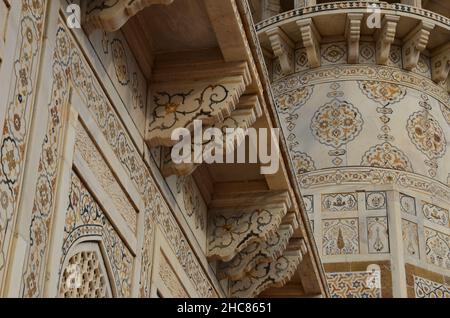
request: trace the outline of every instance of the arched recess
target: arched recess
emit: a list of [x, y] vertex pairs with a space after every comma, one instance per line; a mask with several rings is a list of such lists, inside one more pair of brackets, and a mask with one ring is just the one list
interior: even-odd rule
[[98, 256], [102, 258], [107, 275], [111, 288], [111, 297], [124, 298], [131, 296], [131, 292], [133, 265], [134, 256], [109, 220], [107, 216], [78, 176], [75, 172], [72, 172], [71, 181], [71, 186], [69, 197], [70, 202], [67, 210], [64, 231], [64, 240], [62, 250], [59, 284], [58, 290], [61, 291], [61, 282], [64, 271], [69, 261], [74, 254], [73, 250], [84, 246], [89, 243], [98, 245], [98, 249], [101, 253], [97, 252]]
[[62, 298], [110, 298], [115, 297], [117, 293], [113, 279], [111, 279], [111, 267], [108, 260], [103, 250], [101, 241], [86, 241], [77, 244], [71, 248], [64, 261], [61, 268], [58, 296]]

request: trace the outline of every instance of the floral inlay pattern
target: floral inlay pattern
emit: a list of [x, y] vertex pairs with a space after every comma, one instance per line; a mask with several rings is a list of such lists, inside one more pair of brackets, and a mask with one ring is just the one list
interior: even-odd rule
[[[14, 225], [23, 172], [26, 156], [25, 150], [29, 135], [29, 129], [33, 107], [32, 103], [34, 99], [36, 80], [39, 68], [39, 58], [42, 47], [42, 40], [44, 24], [44, 13], [46, 9], [47, 1], [43, 0], [21, 0], [21, 11], [17, 21], [18, 39], [14, 54], [14, 62], [13, 72], [9, 80], [11, 85], [7, 96], [0, 96], [8, 103], [5, 103], [6, 109], [0, 110], [6, 113], [0, 136], [0, 286], [3, 281], [3, 277]], [[49, 153], [50, 158], [53, 153]]]
[[416, 112], [410, 116], [407, 122], [407, 129], [410, 139], [417, 149], [427, 156], [429, 160], [424, 162], [429, 168], [429, 175], [433, 177], [436, 176], [436, 171], [438, 167], [437, 159], [442, 157], [446, 153], [447, 147], [447, 143], [445, 135], [438, 121], [430, 114], [428, 110], [425, 110]]
[[323, 220], [323, 241], [322, 246], [324, 255], [359, 254], [359, 231], [358, 220], [354, 218], [349, 218], [347, 219], [337, 219]]
[[313, 86], [305, 86], [283, 94], [276, 98], [276, 102], [278, 111], [282, 113], [286, 113], [295, 111], [301, 108], [310, 98], [313, 92]]
[[382, 297], [380, 288], [370, 288], [367, 283], [372, 273], [368, 271], [364, 272], [346, 272], [326, 273], [327, 280], [331, 295], [332, 298], [380, 298]]
[[414, 290], [416, 298], [435, 298], [439, 299], [446, 298], [450, 298], [450, 286], [432, 281], [418, 276], [414, 276]]
[[450, 236], [444, 233], [425, 227], [424, 229], [426, 259], [428, 263], [437, 266], [441, 267], [448, 270], [450, 269]]
[[401, 86], [396, 84], [378, 81], [360, 81], [359, 86], [362, 92], [370, 99], [378, 103], [383, 106], [391, 105], [397, 103], [403, 99], [406, 95], [406, 90]]
[[311, 122], [311, 129], [315, 137], [322, 143], [329, 146], [337, 148], [355, 139], [361, 131], [364, 122], [361, 115], [356, 107], [345, 101], [341, 101], [337, 99], [333, 99], [331, 102], [324, 105], [316, 112]]
[[361, 162], [361, 166], [368, 166], [384, 168], [413, 172], [412, 166], [407, 156], [398, 148], [387, 142], [381, 144], [371, 147], [364, 155]]

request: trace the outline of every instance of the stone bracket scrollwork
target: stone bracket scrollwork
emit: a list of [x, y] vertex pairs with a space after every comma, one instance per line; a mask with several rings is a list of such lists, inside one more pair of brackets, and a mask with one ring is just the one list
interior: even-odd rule
[[417, 66], [421, 52], [422, 52], [426, 49], [429, 39], [431, 31], [435, 28], [435, 24], [426, 21], [422, 21], [418, 26], [409, 33], [405, 39], [402, 51], [404, 64], [404, 68], [407, 70], [412, 70]]
[[85, 17], [83, 22], [83, 26], [89, 34], [98, 29], [101, 29], [107, 32], [113, 32], [118, 30], [132, 17], [144, 9], [150, 6], [159, 4], [162, 5], [170, 5], [174, 0], [113, 0], [115, 1], [107, 0], [89, 0], [82, 2], [85, 10]]
[[251, 243], [265, 241], [276, 233], [291, 204], [290, 198], [288, 192], [280, 192], [276, 193], [263, 193], [258, 196], [252, 195], [247, 196], [243, 195], [237, 198], [221, 201], [225, 204], [221, 207], [212, 208], [209, 212], [208, 221], [208, 258], [211, 260], [220, 260], [224, 262], [229, 262], [240, 252], [247, 248]]
[[309, 65], [312, 68], [320, 67], [321, 63], [320, 47], [320, 43], [322, 40], [320, 34], [316, 28], [314, 23], [312, 19], [308, 18], [309, 19], [305, 19], [297, 21], [297, 24], [300, 29], [300, 31], [304, 46], [307, 54]]
[[219, 266], [220, 269], [219, 276], [224, 278], [226, 277], [232, 280], [239, 280], [249, 271], [257, 266], [261, 262], [273, 261], [282, 256], [287, 247], [294, 232], [293, 227], [289, 224], [282, 224], [277, 232], [275, 233], [265, 241], [255, 242], [251, 244], [237, 255], [229, 262], [221, 263]]
[[279, 58], [280, 65], [282, 70], [285, 75], [288, 75], [294, 72], [294, 51], [295, 45], [289, 37], [283, 32], [281, 28], [277, 27], [269, 30], [266, 33], [270, 41], [274, 55]]
[[347, 39], [348, 51], [348, 63], [355, 64], [359, 62], [359, 44], [361, 32], [361, 23], [363, 18], [363, 14], [347, 14], [347, 18], [345, 30], [345, 38]]
[[449, 77], [450, 69], [450, 44], [446, 44], [433, 52], [431, 61], [432, 71], [432, 80], [438, 83], [443, 82]]
[[155, 83], [152, 89], [153, 95], [153, 109], [149, 112], [149, 116], [145, 139], [147, 143], [150, 147], [162, 146], [170, 147], [178, 142], [171, 139], [172, 133], [176, 128], [186, 128], [192, 132], [194, 129], [194, 120], [201, 120], [204, 126], [211, 126], [220, 122], [229, 117], [236, 108], [241, 96], [245, 91], [251, 79], [247, 62], [244, 67], [237, 67], [221, 73], [221, 77], [198, 80]]
[[282, 256], [271, 262], [262, 262], [258, 264], [242, 278], [242, 279], [230, 282], [230, 296], [236, 298], [249, 298], [257, 296], [266, 289], [272, 287], [283, 287], [287, 282], [291, 280], [303, 258], [303, 252], [299, 249], [293, 250], [288, 249]]
[[[171, 148], [164, 148], [163, 159], [161, 170], [162, 174], [166, 177], [173, 175], [190, 175], [200, 164], [198, 163], [214, 159], [216, 149], [222, 149], [222, 153], [220, 156], [224, 160], [228, 153], [234, 152], [241, 144], [245, 139], [246, 134], [249, 128], [255, 123], [258, 118], [262, 116], [262, 109], [257, 95], [243, 95], [235, 109], [227, 119], [211, 126], [204, 126], [201, 133], [204, 134], [204, 130], [208, 128], [217, 128], [223, 133], [223, 137], [219, 139], [213, 139], [201, 145], [203, 151], [195, 152], [195, 141], [192, 139], [191, 148], [191, 159], [189, 163], [173, 163], [171, 156]], [[233, 133], [227, 133], [227, 128], [233, 128]]]
[[398, 23], [400, 19], [400, 16], [390, 15], [384, 15], [382, 22], [382, 27], [379, 31], [376, 36], [376, 60], [377, 64], [383, 65], [387, 65], [389, 58], [391, 48], [391, 44], [394, 42]]

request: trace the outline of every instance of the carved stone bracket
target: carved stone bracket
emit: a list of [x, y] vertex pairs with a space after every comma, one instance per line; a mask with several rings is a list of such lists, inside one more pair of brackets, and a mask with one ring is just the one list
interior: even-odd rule
[[[201, 161], [207, 161], [217, 154], [215, 152], [216, 148], [222, 148], [221, 156], [224, 161], [227, 154], [235, 151], [244, 140], [248, 129], [256, 122], [257, 118], [262, 117], [262, 111], [259, 100], [257, 95], [243, 95], [240, 100], [236, 108], [228, 118], [221, 122], [210, 126], [203, 127], [201, 133], [203, 136], [205, 128], [218, 128], [224, 136], [220, 139], [214, 139], [200, 145], [202, 150], [198, 154], [195, 150], [195, 140], [192, 138], [191, 149], [191, 159], [189, 163], [173, 163], [171, 156], [171, 148], [164, 148], [163, 160], [161, 168], [162, 174], [166, 177], [173, 175], [190, 175], [199, 166]], [[234, 128], [233, 133], [227, 133], [226, 128]]]
[[234, 257], [230, 262], [222, 263], [220, 265], [220, 269], [221, 271], [219, 276], [224, 278], [227, 277], [232, 280], [240, 280], [247, 272], [256, 267], [258, 263], [262, 262], [273, 261], [282, 256], [288, 245], [289, 241], [295, 231], [292, 226], [288, 224], [284, 224], [280, 226], [279, 230], [266, 241], [252, 243], [246, 248]]
[[278, 57], [280, 62], [281, 68], [285, 76], [294, 72], [294, 50], [295, 46], [291, 39], [283, 32], [281, 28], [277, 27], [266, 32], [266, 33], [270, 41], [274, 55]]
[[117, 0], [113, 1], [105, 0], [91, 0], [87, 1], [83, 1], [85, 11], [85, 18], [83, 22], [83, 25], [88, 33], [90, 33], [98, 29], [101, 29], [107, 32], [113, 32], [119, 29], [132, 17], [147, 7], [158, 4], [165, 5], [171, 4], [174, 0]]
[[312, 19], [308, 18], [309, 19], [305, 19], [297, 21], [297, 24], [300, 29], [302, 40], [307, 53], [308, 61], [311, 68], [320, 67], [321, 63], [320, 50], [320, 46], [321, 38], [320, 34], [317, 30]]
[[345, 30], [345, 38], [347, 39], [348, 53], [348, 63], [355, 64], [359, 62], [359, 46], [361, 30], [361, 22], [363, 18], [363, 14], [347, 14], [347, 18]]
[[225, 262], [231, 261], [238, 253], [242, 251], [254, 242], [260, 242], [268, 239], [276, 233], [280, 225], [290, 206], [291, 203], [288, 192], [279, 192], [275, 193], [265, 193], [257, 195], [242, 196], [237, 198], [221, 201], [224, 205], [218, 208], [214, 208], [209, 211], [208, 224], [208, 259], [213, 260], [218, 259]]
[[432, 78], [434, 82], [440, 83], [445, 81], [449, 77], [450, 69], [450, 43], [439, 48], [433, 52], [431, 61], [432, 71]]
[[272, 262], [262, 262], [250, 271], [240, 280], [230, 282], [230, 293], [231, 297], [240, 298], [250, 298], [258, 296], [264, 290], [271, 287], [282, 287], [290, 280], [295, 273], [302, 259], [302, 250], [287, 250], [283, 255]]
[[375, 37], [377, 37], [376, 44], [376, 58], [377, 64], [383, 65], [387, 65], [389, 58], [390, 51], [392, 42], [394, 42], [398, 23], [399, 19], [400, 21], [400, 16], [390, 15], [384, 15], [382, 22], [382, 27]]
[[404, 68], [407, 70], [411, 70], [416, 67], [420, 57], [420, 53], [426, 49], [429, 40], [430, 32], [435, 28], [435, 24], [423, 21], [415, 28], [411, 31], [405, 39], [402, 51], [404, 64]]
[[201, 120], [204, 126], [212, 126], [228, 118], [235, 109], [241, 96], [245, 91], [251, 80], [247, 63], [241, 63], [242, 67], [235, 67], [226, 71], [222, 70], [221, 77], [205, 79], [197, 81], [190, 77], [190, 81], [180, 81], [160, 83], [155, 83], [153, 87], [153, 109], [149, 114], [148, 125], [145, 138], [149, 146], [153, 147], [162, 145], [168, 147], [173, 146], [177, 141], [171, 140], [172, 132], [177, 128], [186, 128], [192, 132], [194, 128], [194, 120]]

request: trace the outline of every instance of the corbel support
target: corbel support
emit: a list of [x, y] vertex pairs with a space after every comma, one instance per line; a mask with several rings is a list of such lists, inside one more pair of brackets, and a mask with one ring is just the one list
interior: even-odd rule
[[285, 76], [294, 72], [294, 48], [295, 46], [291, 39], [287, 36], [281, 28], [277, 27], [266, 32], [269, 39], [274, 55], [278, 57], [280, 62], [281, 68]]
[[[229, 262], [240, 252], [247, 248], [251, 243], [265, 241], [275, 234], [288, 210], [291, 203], [288, 192], [276, 192], [274, 193], [268, 193], [245, 195], [235, 198], [230, 198], [223, 202], [228, 202], [225, 207], [215, 208], [209, 211], [208, 222], [208, 258], [211, 260], [220, 260], [224, 262]], [[250, 205], [249, 202], [255, 202]]]
[[272, 262], [262, 262], [250, 271], [240, 280], [230, 282], [230, 296], [236, 298], [252, 298], [257, 296], [266, 289], [272, 287], [282, 287], [291, 280], [303, 258], [301, 250], [287, 250], [283, 255]]
[[83, 25], [89, 34], [98, 29], [101, 29], [107, 32], [113, 32], [118, 30], [132, 17], [147, 7], [158, 4], [163, 5], [170, 5], [174, 0], [117, 0], [113, 2], [102, 0], [90, 0], [88, 1], [83, 1], [85, 8], [85, 18], [83, 22]]
[[403, 57], [404, 68], [407, 70], [411, 70], [415, 68], [419, 60], [420, 54], [422, 52], [426, 49], [428, 43], [431, 30], [434, 30], [435, 24], [423, 21], [415, 28], [411, 31], [405, 39], [402, 51]]
[[400, 16], [390, 15], [384, 15], [382, 22], [382, 27], [377, 34], [376, 47], [376, 58], [377, 64], [383, 65], [387, 65], [389, 58], [391, 46], [395, 39], [396, 32], [398, 23], [400, 19]]
[[308, 18], [309, 19], [305, 19], [297, 21], [297, 24], [300, 29], [300, 31], [304, 46], [306, 50], [309, 64], [311, 68], [320, 67], [321, 63], [320, 53], [320, 49], [321, 37], [319, 32], [318, 32], [312, 19]]
[[449, 76], [450, 70], [450, 43], [449, 43], [439, 48], [432, 53], [431, 63], [432, 69], [432, 79], [437, 83], [446, 81]]
[[257, 266], [261, 262], [273, 261], [282, 256], [288, 245], [289, 241], [295, 231], [292, 226], [288, 224], [282, 224], [277, 232], [266, 241], [252, 243], [246, 248], [234, 257], [230, 262], [222, 263], [220, 265], [220, 269], [219, 276], [223, 278], [228, 278], [232, 280], [239, 280], [249, 271]]
[[[220, 140], [214, 139], [201, 144], [202, 151], [196, 151], [195, 140], [191, 138], [191, 159], [189, 163], [173, 163], [171, 156], [171, 148], [164, 148], [163, 160], [161, 168], [162, 174], [166, 177], [173, 175], [183, 176], [192, 174], [197, 167], [204, 161], [212, 160], [216, 153], [216, 149], [222, 149], [220, 156], [224, 161], [228, 153], [233, 152], [238, 148], [245, 139], [246, 134], [249, 128], [255, 123], [258, 118], [262, 116], [262, 109], [257, 95], [242, 95], [236, 108], [230, 116], [223, 121], [212, 126], [201, 127], [200, 132], [203, 136], [205, 129], [210, 128], [217, 128], [222, 132], [223, 136]], [[227, 133], [225, 128], [234, 128], [233, 133]]]
[[347, 14], [347, 18], [345, 30], [345, 38], [347, 39], [348, 55], [348, 63], [355, 64], [359, 62], [359, 46], [361, 30], [361, 22], [363, 18], [363, 14], [355, 14], [351, 13]]
[[251, 81], [250, 72], [247, 63], [243, 63], [246, 67], [238, 67], [227, 69], [222, 69], [217, 78], [209, 78], [197, 81], [190, 77], [188, 81], [180, 81], [159, 83], [155, 83], [152, 89], [153, 95], [153, 109], [148, 112], [147, 126], [145, 140], [150, 147], [163, 146], [170, 147], [179, 142], [171, 139], [172, 133], [176, 128], [185, 128], [192, 132], [194, 128], [194, 120], [201, 120], [205, 126], [211, 126], [220, 122], [229, 117], [236, 108], [240, 98]]

